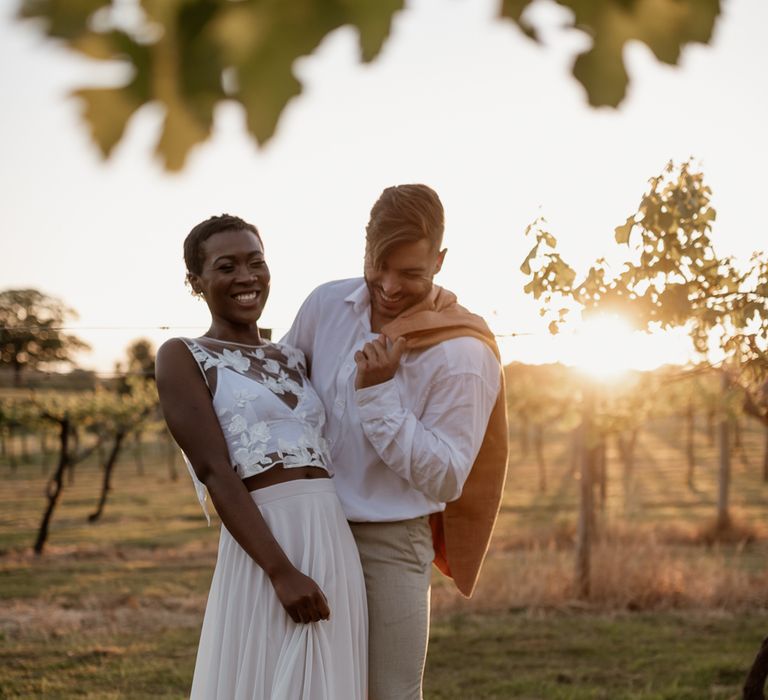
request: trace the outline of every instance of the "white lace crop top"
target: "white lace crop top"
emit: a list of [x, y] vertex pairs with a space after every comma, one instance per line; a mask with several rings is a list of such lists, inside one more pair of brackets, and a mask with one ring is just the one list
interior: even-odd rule
[[[306, 376], [306, 363], [302, 352], [291, 346], [269, 343], [259, 346], [245, 345], [208, 338], [200, 339], [181, 338], [195, 359], [212, 396], [212, 402], [228, 447], [231, 462], [241, 479], [258, 474], [280, 464], [286, 468], [308, 466], [321, 467], [330, 473], [330, 460], [326, 443], [321, 433], [326, 419], [322, 403]], [[206, 492], [185, 456], [199, 498], [207, 517]]]

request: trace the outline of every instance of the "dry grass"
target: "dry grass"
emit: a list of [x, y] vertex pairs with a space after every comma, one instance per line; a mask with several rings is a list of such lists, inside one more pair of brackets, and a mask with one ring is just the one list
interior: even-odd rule
[[591, 553], [591, 591], [587, 599], [578, 599], [573, 586], [575, 566], [573, 548], [564, 547], [557, 537], [544, 546], [537, 543], [524, 547], [503, 547], [490, 554], [474, 596], [466, 601], [444, 581], [437, 581], [433, 591], [433, 610], [439, 615], [459, 610], [473, 612], [530, 608], [559, 609], [627, 610], [718, 609], [734, 611], [768, 607], [768, 570], [764, 565], [766, 545], [745, 547], [743, 539], [737, 546], [718, 545], [708, 548], [671, 544], [652, 532], [624, 532], [612, 532], [594, 546]]
[[735, 611], [768, 608], [768, 487], [756, 465], [761, 465], [765, 430], [756, 423], [744, 423], [742, 459], [734, 458], [731, 488], [731, 524], [726, 530], [716, 528], [714, 519], [717, 488], [717, 451], [701, 430], [696, 437], [697, 467], [693, 489], [688, 484], [679, 428], [671, 418], [640, 433], [633, 477], [627, 491], [622, 483], [620, 462], [613, 445], [609, 443], [607, 499], [597, 512], [597, 535], [591, 558], [591, 594], [586, 600], [576, 600], [573, 585], [579, 483], [570, 469], [569, 438], [553, 432], [545, 444], [549, 487], [546, 492], [537, 491], [538, 475], [533, 456], [523, 457], [514, 441], [508, 483], [492, 547], [474, 597], [467, 602], [444, 580], [435, 581], [432, 606], [438, 616], [455, 611], [491, 611], [524, 609], [657, 610], [692, 610], [713, 609]]

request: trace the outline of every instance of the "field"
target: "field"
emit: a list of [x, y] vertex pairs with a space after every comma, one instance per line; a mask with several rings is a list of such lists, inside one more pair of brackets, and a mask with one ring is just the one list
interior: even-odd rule
[[[720, 542], [711, 538], [716, 488], [716, 451], [700, 425], [696, 436], [698, 461], [694, 489], [686, 484], [680, 425], [670, 418], [640, 432], [632, 484], [625, 490], [613, 444], [609, 444], [607, 499], [597, 519], [602, 538], [593, 551], [593, 590], [589, 600], [576, 600], [572, 590], [573, 554], [578, 484], [571, 470], [570, 440], [567, 434], [545, 435], [549, 490], [540, 493], [534, 454], [523, 455], [514, 423], [511, 432], [513, 459], [496, 537], [477, 593], [471, 601], [462, 601], [436, 573], [433, 591], [434, 616], [425, 693], [430, 700], [501, 698], [553, 699], [612, 698], [677, 699], [736, 698], [761, 639], [768, 634], [768, 486], [761, 481], [765, 431], [756, 423], [742, 422], [742, 447], [734, 452], [731, 501], [734, 527]], [[148, 440], [142, 450], [144, 475], [139, 475], [134, 445], [121, 456], [110, 500], [100, 522], [86, 522], [98, 499], [101, 469], [93, 458], [77, 467], [72, 484], [67, 481], [45, 554], [37, 558], [30, 552], [45, 502], [45, 472], [36, 453], [12, 471], [6, 462], [0, 468], [0, 698], [182, 698], [187, 694], [205, 597], [215, 558], [217, 527], [208, 528], [178, 460], [179, 480], [170, 477], [165, 444]]]

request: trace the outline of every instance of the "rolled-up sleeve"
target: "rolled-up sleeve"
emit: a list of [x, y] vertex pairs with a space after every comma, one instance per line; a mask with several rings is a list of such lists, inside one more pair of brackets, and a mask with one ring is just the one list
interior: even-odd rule
[[403, 479], [430, 498], [440, 502], [447, 502], [458, 499], [482, 443], [490, 415], [498, 394], [500, 384], [499, 365], [494, 363], [484, 372], [469, 372], [438, 376], [430, 385], [419, 417], [403, 406], [395, 379], [356, 391], [355, 396], [363, 431], [383, 462]]

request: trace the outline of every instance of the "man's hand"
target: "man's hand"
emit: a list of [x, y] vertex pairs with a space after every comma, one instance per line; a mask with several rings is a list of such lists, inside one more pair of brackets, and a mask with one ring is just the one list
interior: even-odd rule
[[400, 337], [393, 344], [389, 344], [385, 336], [381, 335], [376, 340], [365, 344], [361, 351], [357, 351], [354, 357], [357, 367], [357, 371], [355, 383], [355, 388], [359, 389], [368, 387], [388, 381], [393, 378], [399, 366], [401, 357], [405, 349], [406, 343], [404, 338]]

